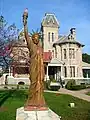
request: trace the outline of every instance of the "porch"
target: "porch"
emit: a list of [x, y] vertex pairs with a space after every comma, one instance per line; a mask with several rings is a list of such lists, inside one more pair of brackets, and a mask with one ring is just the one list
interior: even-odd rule
[[64, 63], [56, 58], [53, 58], [50, 62], [46, 64], [45, 71], [45, 78], [46, 80], [55, 79], [56, 81], [60, 81], [60, 79], [63, 75], [64, 76], [63, 70], [64, 68]]

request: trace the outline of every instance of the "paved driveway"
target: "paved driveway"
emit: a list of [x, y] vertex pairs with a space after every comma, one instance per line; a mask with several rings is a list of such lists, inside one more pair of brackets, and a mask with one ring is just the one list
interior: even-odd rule
[[60, 90], [58, 91], [49, 91], [45, 90], [48, 92], [60, 93], [64, 94], [68, 94], [73, 96], [87, 101], [90, 102], [90, 96], [86, 95], [85, 93], [89, 91], [90, 91], [90, 89], [86, 89], [77, 91], [74, 91], [68, 90], [64, 88], [60, 88]]

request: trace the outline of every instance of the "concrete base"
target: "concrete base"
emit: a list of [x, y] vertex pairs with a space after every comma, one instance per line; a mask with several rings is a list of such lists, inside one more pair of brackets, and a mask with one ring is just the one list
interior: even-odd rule
[[20, 107], [22, 108], [18, 108], [17, 111], [16, 116], [16, 120], [60, 120], [61, 117], [59, 116], [51, 110], [50, 109], [43, 111], [24, 111], [24, 107]]

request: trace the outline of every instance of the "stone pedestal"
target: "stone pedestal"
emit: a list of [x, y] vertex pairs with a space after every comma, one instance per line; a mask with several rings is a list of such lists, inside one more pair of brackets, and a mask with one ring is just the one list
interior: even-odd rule
[[61, 117], [56, 114], [56, 113], [49, 109], [44, 111], [26, 111], [25, 112], [24, 107], [20, 107], [22, 108], [18, 108], [17, 111], [16, 116], [16, 120], [60, 120]]

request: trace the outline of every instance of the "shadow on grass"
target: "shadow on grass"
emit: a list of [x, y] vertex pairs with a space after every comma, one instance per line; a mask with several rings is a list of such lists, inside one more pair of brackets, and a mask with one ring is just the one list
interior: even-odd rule
[[15, 92], [15, 90], [11, 90], [9, 91], [8, 91], [4, 94], [0, 100], [0, 108], [8, 98], [12, 96], [11, 95]]

